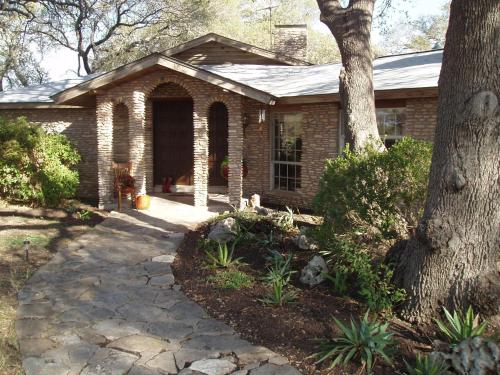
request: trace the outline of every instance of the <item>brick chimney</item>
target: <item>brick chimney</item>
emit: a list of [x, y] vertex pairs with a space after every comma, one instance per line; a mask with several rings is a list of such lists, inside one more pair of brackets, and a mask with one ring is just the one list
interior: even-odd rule
[[302, 60], [306, 60], [307, 44], [307, 25], [303, 24], [296, 25], [275, 25], [274, 40], [274, 51], [278, 54]]

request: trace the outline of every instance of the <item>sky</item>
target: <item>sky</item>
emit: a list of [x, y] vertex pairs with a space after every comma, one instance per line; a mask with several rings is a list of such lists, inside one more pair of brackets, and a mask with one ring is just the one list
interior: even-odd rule
[[[77, 60], [75, 52], [62, 48], [58, 48], [46, 53], [42, 61], [42, 65], [48, 72], [51, 80], [58, 80], [76, 76]], [[415, 19], [423, 15], [430, 15], [439, 13], [442, 6], [447, 0], [401, 0], [401, 8], [407, 12], [409, 19]], [[398, 23], [407, 16], [399, 13], [398, 13], [393, 15], [387, 20], [388, 24], [393, 23]], [[372, 36], [374, 43], [378, 43], [383, 36], [375, 24]], [[318, 21], [314, 23], [310, 26], [329, 34], [327, 27]]]

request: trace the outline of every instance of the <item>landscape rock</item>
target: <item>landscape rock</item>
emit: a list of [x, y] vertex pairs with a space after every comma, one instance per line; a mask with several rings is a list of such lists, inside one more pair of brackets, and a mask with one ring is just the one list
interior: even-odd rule
[[257, 214], [264, 216], [268, 216], [269, 214], [269, 210], [267, 208], [259, 206], [255, 206], [254, 208]]
[[250, 371], [250, 375], [300, 375], [301, 373], [293, 367], [289, 365], [281, 366], [276, 365], [272, 364], [267, 364]]
[[324, 259], [320, 256], [316, 255], [312, 259], [303, 269], [301, 273], [300, 281], [304, 284], [311, 286], [317, 285], [321, 283], [325, 280], [324, 274], [328, 272], [328, 268], [326, 263]]
[[450, 353], [436, 352], [432, 352], [430, 356], [445, 362], [449, 366], [449, 370], [448, 374], [473, 375], [487, 375], [500, 374], [500, 350], [494, 341], [485, 339], [481, 337], [475, 337], [464, 340], [453, 349]]
[[209, 375], [225, 375], [230, 373], [235, 370], [237, 366], [229, 360], [225, 359], [204, 359], [195, 362], [191, 364], [190, 369], [196, 371]]
[[300, 234], [296, 237], [295, 238], [295, 244], [302, 250], [313, 250], [313, 251], [318, 249], [318, 245], [309, 238], [306, 233], [307, 229], [305, 227], [301, 227], [300, 230]]
[[225, 243], [232, 240], [236, 237], [237, 231], [237, 223], [235, 219], [230, 217], [217, 222], [212, 228], [208, 236], [208, 239], [215, 241], [219, 243]]
[[249, 204], [250, 202], [250, 207], [260, 207], [260, 195], [258, 194], [253, 194], [250, 198]]

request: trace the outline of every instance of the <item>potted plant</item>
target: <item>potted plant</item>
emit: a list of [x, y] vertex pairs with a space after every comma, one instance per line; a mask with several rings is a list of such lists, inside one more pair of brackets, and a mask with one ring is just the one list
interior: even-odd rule
[[[227, 155], [221, 163], [220, 167], [220, 171], [221, 175], [224, 179], [228, 180], [229, 170], [229, 159]], [[245, 178], [248, 174], [248, 168], [245, 161], [243, 160], [242, 166], [242, 170], [243, 178]]]

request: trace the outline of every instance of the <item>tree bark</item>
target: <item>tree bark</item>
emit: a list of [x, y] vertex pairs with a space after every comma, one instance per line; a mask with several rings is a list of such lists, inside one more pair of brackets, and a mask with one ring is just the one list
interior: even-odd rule
[[317, 0], [321, 13], [321, 21], [329, 27], [339, 47], [342, 63], [340, 75], [339, 91], [341, 99], [342, 111], [342, 119], [346, 134], [346, 143], [350, 143], [351, 149], [357, 152], [363, 151], [367, 145], [372, 144], [377, 150], [384, 148], [379, 136], [376, 119], [373, 79], [373, 71], [371, 41], [371, 32], [373, 11], [375, 0], [350, 0], [347, 7], [343, 8], [338, 0]]
[[485, 315], [499, 314], [500, 286], [497, 265], [500, 246], [499, 168], [500, 162], [499, 124], [500, 114], [498, 99], [500, 92], [500, 81], [498, 77], [500, 43], [498, 0], [452, 0], [451, 9], [439, 85], [438, 116], [428, 193], [424, 214], [414, 238], [410, 239], [400, 258], [395, 274], [395, 280], [407, 290], [408, 298], [401, 315], [411, 321], [426, 323], [442, 305], [450, 310], [457, 309], [465, 310], [470, 304]]

